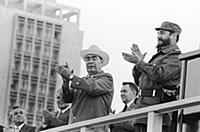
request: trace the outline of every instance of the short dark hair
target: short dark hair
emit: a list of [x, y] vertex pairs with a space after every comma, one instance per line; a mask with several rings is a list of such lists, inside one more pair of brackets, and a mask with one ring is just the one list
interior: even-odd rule
[[16, 105], [17, 106], [14, 106], [13, 105], [12, 110], [18, 109], [16, 108], [20, 108], [20, 106]]
[[133, 83], [131, 82], [122, 82], [123, 87], [125, 85], [129, 85], [129, 87], [130, 87], [132, 91], [136, 91], [136, 95], [138, 95], [139, 91], [138, 87]]

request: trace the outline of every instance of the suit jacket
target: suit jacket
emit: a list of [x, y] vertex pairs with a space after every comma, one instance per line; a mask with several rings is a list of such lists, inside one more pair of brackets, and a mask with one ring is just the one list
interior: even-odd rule
[[67, 125], [68, 123], [69, 118], [70, 108], [68, 109], [63, 113], [61, 113], [58, 117], [59, 111], [57, 111], [52, 114], [51, 114], [47, 112], [44, 114], [45, 121], [44, 124], [48, 126], [42, 127], [41, 126], [40, 130], [44, 130], [59, 126], [63, 125]]
[[[131, 119], [127, 120], [127, 121], [114, 124], [113, 125], [112, 132], [133, 132], [134, 127], [135, 123], [135, 119]], [[126, 109], [125, 113], [127, 111], [131, 111], [135, 109], [135, 102], [134, 102]]]
[[24, 124], [24, 125], [20, 130], [19, 132], [35, 132], [36, 128], [37, 127], [26, 125], [28, 124]]

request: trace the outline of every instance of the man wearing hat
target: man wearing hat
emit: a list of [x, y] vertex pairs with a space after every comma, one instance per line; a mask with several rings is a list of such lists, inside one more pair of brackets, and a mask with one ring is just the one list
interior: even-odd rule
[[[111, 104], [113, 96], [113, 79], [111, 75], [112, 74], [106, 73], [101, 68], [107, 65], [109, 61], [109, 57], [107, 53], [101, 50], [97, 47], [98, 46], [93, 45], [86, 50], [81, 50], [80, 54], [83, 60], [85, 61], [88, 74], [88, 75], [82, 78], [75, 75], [73, 73], [68, 66], [56, 66], [56, 71], [62, 76], [63, 80], [64, 81], [62, 86], [63, 96], [65, 102], [69, 103], [71, 102], [72, 104], [70, 116], [70, 122], [77, 122], [95, 118], [108, 115], [111, 108]], [[91, 131], [98, 132], [106, 132], [108, 131], [108, 127], [104, 126], [100, 127], [91, 129]]]
[[[181, 28], [177, 24], [170, 22], [163, 22], [160, 27], [155, 29], [157, 31], [158, 35], [157, 34], [158, 43], [156, 47], [158, 52], [152, 57], [148, 63], [143, 61], [146, 53], [142, 54], [139, 48], [136, 44], [133, 44], [131, 48], [132, 52], [131, 54], [126, 53], [122, 53], [123, 58], [127, 61], [131, 63], [135, 64], [132, 72], [135, 82], [139, 87], [141, 91], [141, 95], [138, 99], [136, 103], [136, 109], [153, 105], [169, 101], [175, 100], [175, 94], [177, 90], [177, 86], [178, 86], [180, 82], [181, 70], [181, 63], [178, 58], [181, 52], [177, 45], [181, 31]], [[135, 125], [137, 132], [146, 132], [147, 126], [147, 121], [146, 117], [141, 119], [136, 119]], [[163, 116], [163, 124], [164, 132], [166, 132], [170, 123], [170, 119], [168, 114]]]

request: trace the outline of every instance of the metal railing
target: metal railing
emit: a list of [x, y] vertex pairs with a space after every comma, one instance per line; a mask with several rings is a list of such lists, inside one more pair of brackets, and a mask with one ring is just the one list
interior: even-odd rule
[[88, 120], [75, 123], [54, 128], [43, 131], [41, 132], [60, 132], [67, 131], [80, 130], [80, 132], [87, 132], [87, 129], [104, 125], [109, 124], [111, 124], [124, 121], [130, 119], [134, 118], [134, 119], [138, 118], [147, 117], [148, 119], [147, 128], [147, 132], [161, 132], [162, 126], [162, 115], [163, 113], [167, 113], [181, 109], [187, 108], [188, 107], [200, 105], [200, 96], [195, 96], [197, 97], [186, 98], [188, 99], [183, 99], [166, 103], [155, 105], [143, 108], [138, 109], [131, 111], [120, 113], [115, 115], [111, 115], [93, 119]]
[[[182, 71], [181, 76], [180, 91], [180, 95], [179, 100], [161, 104], [150, 106], [143, 108], [138, 109], [131, 111], [120, 113], [115, 115], [111, 115], [93, 119], [88, 120], [79, 122], [50, 129], [42, 132], [63, 132], [76, 130], [80, 130], [80, 132], [87, 132], [87, 128], [88, 129], [108, 124], [112, 124], [125, 121], [129, 119], [135, 119], [140, 118], [147, 117], [147, 132], [161, 132], [162, 130], [162, 114], [167, 113], [178, 110], [179, 112], [179, 117], [181, 117], [177, 127], [177, 132], [182, 132], [182, 124], [183, 110], [186, 108], [194, 106], [200, 105], [200, 96], [191, 97], [184, 99], [186, 84], [186, 78], [188, 70], [187, 68], [188, 64], [188, 61], [195, 59], [200, 57], [200, 50], [196, 50], [191, 52], [180, 55], [179, 58], [182, 62]], [[187, 88], [190, 89], [194, 86]]]

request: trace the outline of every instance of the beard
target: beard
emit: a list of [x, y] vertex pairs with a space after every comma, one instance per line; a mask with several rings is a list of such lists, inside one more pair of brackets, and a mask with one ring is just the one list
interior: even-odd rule
[[158, 48], [161, 47], [165, 46], [170, 45], [170, 38], [165, 39], [159, 38], [158, 39], [158, 43], [156, 47]]

